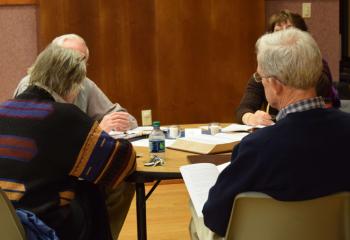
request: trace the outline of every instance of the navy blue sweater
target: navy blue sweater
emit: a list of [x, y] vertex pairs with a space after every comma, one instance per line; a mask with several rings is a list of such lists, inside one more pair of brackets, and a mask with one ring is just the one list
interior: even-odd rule
[[301, 200], [310, 199], [342, 191], [350, 191], [350, 155], [349, 151], [350, 129], [350, 115], [335, 109], [315, 109], [303, 112], [292, 113], [272, 126], [261, 129], [245, 137], [233, 151], [231, 163], [220, 175], [215, 185], [211, 188], [208, 199], [203, 209], [204, 221], [207, 227], [221, 236], [225, 235], [234, 199], [237, 194], [248, 191], [256, 191], [265, 193], [279, 200]]

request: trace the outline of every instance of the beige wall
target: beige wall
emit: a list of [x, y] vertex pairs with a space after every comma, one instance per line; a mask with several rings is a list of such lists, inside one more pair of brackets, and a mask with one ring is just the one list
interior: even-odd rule
[[[37, 7], [33, 5], [27, 6], [0, 6], [0, 30], [1, 34], [0, 43], [0, 102], [10, 97], [20, 78], [25, 75], [27, 69], [34, 60], [38, 50], [37, 43], [37, 20], [38, 12]], [[319, 44], [325, 59], [329, 62], [333, 74], [334, 80], [338, 80], [339, 76], [340, 43], [339, 34], [339, 0], [309, 0], [312, 4], [312, 17], [306, 20], [311, 32], [314, 36]], [[286, 8], [296, 12], [301, 13], [301, 7], [302, 1], [296, 0], [266, 0], [266, 17], [270, 16], [273, 13], [282, 9]]]
[[340, 50], [339, 18], [339, 0], [310, 0], [306, 1], [296, 0], [266, 0], [266, 16], [267, 18], [281, 9], [288, 9], [293, 12], [301, 14], [302, 2], [310, 2], [312, 14], [310, 18], [306, 20], [309, 30], [318, 43], [324, 58], [328, 62], [330, 66], [334, 81], [339, 81], [339, 63], [341, 55]]
[[10, 98], [18, 82], [25, 74], [27, 69], [32, 63], [37, 53], [37, 6], [0, 6], [0, 34], [1, 32], [0, 42], [0, 101]]

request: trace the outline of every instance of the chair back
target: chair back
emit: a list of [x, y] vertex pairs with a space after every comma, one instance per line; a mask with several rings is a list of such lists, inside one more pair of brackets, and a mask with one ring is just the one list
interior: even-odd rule
[[263, 193], [249, 192], [239, 194], [235, 199], [228, 228], [226, 234], [225, 239], [234, 240], [350, 240], [350, 192], [345, 192], [309, 200], [301, 201], [279, 201], [274, 199]]
[[16, 214], [15, 210], [11, 202], [10, 201], [7, 197], [4, 191], [0, 188], [0, 237], [1, 239], [12, 240], [24, 240], [26, 239], [25, 235], [25, 231], [19, 219]]

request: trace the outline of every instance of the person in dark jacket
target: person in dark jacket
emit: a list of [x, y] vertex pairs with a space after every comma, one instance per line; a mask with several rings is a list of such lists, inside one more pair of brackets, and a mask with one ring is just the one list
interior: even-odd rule
[[225, 236], [235, 196], [240, 193], [249, 191], [262, 192], [280, 200], [293, 201], [311, 199], [320, 197], [338, 192], [350, 190], [350, 176], [348, 172], [350, 165], [348, 156], [347, 143], [350, 136], [350, 114], [346, 113], [334, 108], [325, 108], [324, 99], [316, 95], [316, 87], [322, 71], [322, 59], [320, 51], [314, 39], [307, 32], [292, 28], [286, 30], [266, 34], [259, 39], [256, 44], [258, 65], [255, 77], [257, 81], [262, 83], [268, 103], [279, 111], [276, 124], [258, 130], [244, 138], [233, 150], [231, 162], [221, 173], [216, 182], [209, 192], [208, 198], [203, 208], [204, 224], [198, 224], [198, 218], [193, 214], [191, 226], [192, 239], [218, 239]]
[[[270, 107], [267, 102], [261, 82], [255, 82], [253, 75], [249, 80], [246, 89], [239, 105], [236, 111], [236, 120], [240, 123], [254, 126], [257, 125], [269, 125], [273, 124], [273, 121], [279, 110]], [[327, 62], [323, 58], [323, 70], [316, 88], [317, 95], [323, 97], [327, 107], [331, 107], [340, 108], [340, 100], [337, 91], [333, 85], [332, 75]], [[271, 16], [268, 24], [267, 31], [271, 33], [271, 32], [283, 30], [293, 26], [303, 31], [309, 31], [304, 20], [299, 14], [293, 13], [287, 10], [282, 10], [282, 11]]]

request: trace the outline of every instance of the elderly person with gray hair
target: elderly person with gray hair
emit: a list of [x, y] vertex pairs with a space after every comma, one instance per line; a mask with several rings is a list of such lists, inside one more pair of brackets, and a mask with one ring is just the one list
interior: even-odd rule
[[115, 140], [100, 128], [98, 123], [94, 121], [74, 105], [60, 102], [71, 102], [79, 91], [86, 76], [86, 56], [69, 48], [64, 48], [51, 44], [38, 56], [34, 64], [30, 69], [29, 87], [15, 98], [0, 104], [0, 186], [5, 192], [16, 208], [28, 210], [34, 213], [50, 227], [55, 230], [60, 239], [80, 239], [84, 240], [111, 239], [106, 206], [104, 197], [100, 190], [100, 186], [107, 186], [114, 190], [135, 167], [135, 153], [130, 143], [124, 139]]
[[[73, 103], [92, 118], [100, 123], [100, 127], [107, 132], [112, 131], [110, 130], [125, 131], [137, 127], [137, 122], [135, 118], [127, 112], [125, 108], [121, 107], [118, 103], [113, 104], [97, 85], [87, 77], [82, 82], [81, 88], [74, 99]], [[53, 39], [52, 44], [58, 46], [75, 50], [84, 55], [87, 61], [89, 57], [89, 50], [83, 38], [75, 34], [66, 34]], [[16, 96], [25, 90], [28, 86], [30, 76], [28, 75], [21, 80], [15, 91], [14, 96]], [[61, 98], [57, 101], [64, 102]]]
[[[238, 122], [253, 126], [260, 125], [268, 126], [274, 123], [275, 117], [278, 113], [277, 109], [274, 108], [269, 105], [264, 92], [264, 88], [261, 82], [257, 82], [253, 75], [247, 83], [246, 89], [239, 105], [236, 111], [236, 119]], [[272, 32], [284, 30], [290, 27], [295, 27], [304, 31], [308, 31], [308, 28], [303, 18], [299, 14], [291, 12], [287, 10], [283, 10], [273, 15], [269, 18], [268, 32]], [[340, 105], [339, 97], [336, 89], [332, 85], [332, 76], [328, 64], [324, 58], [323, 61], [323, 70], [316, 87], [316, 94], [323, 97], [327, 107], [333, 107], [338, 108]]]
[[203, 209], [204, 222], [192, 213], [191, 229], [192, 239], [220, 239], [225, 236], [234, 199], [237, 194], [249, 191], [262, 192], [280, 200], [286, 200], [290, 201], [316, 198], [337, 192], [350, 190], [350, 176], [348, 172], [350, 165], [348, 156], [347, 143], [350, 136], [350, 115], [333, 108], [326, 108], [322, 98], [317, 96], [315, 88], [322, 71], [322, 59], [320, 51], [314, 39], [307, 33], [294, 28], [264, 35], [256, 42], [258, 68], [255, 76], [256, 80], [262, 82], [267, 99], [270, 105], [279, 110], [276, 124], [258, 130], [244, 138], [233, 150], [231, 163], [220, 174], [215, 184], [210, 190], [208, 198]]
[[[131, 128], [137, 127], [137, 123], [136, 119], [117, 103], [113, 104], [95, 83], [88, 78], [85, 77], [75, 95], [70, 97], [70, 99], [64, 99], [54, 94], [55, 101], [63, 103], [67, 102], [72, 103], [78, 107], [94, 120], [98, 121], [101, 128], [107, 132], [111, 131], [113, 129], [120, 131], [125, 131]], [[134, 184], [123, 181], [117, 188], [112, 191], [108, 188], [106, 189], [107, 193], [107, 199], [106, 199], [113, 238], [117, 239], [126, 217], [132, 201], [135, 191]], [[89, 50], [83, 38], [75, 34], [68, 34], [57, 37], [52, 41], [52, 45], [74, 50], [84, 56], [86, 63], [89, 57]], [[16, 96], [24, 91], [30, 83], [31, 73], [21, 80], [14, 94]]]

